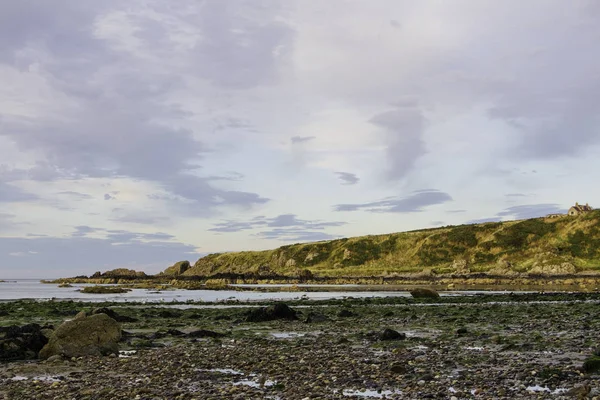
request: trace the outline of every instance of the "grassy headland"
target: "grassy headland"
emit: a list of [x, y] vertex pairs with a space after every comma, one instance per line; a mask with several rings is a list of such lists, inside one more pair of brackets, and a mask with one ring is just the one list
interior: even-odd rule
[[288, 245], [272, 250], [211, 254], [200, 259], [194, 265], [183, 272], [182, 276], [212, 276], [218, 274], [241, 274], [254, 273], [258, 275], [274, 274], [288, 276], [312, 275], [333, 277], [342, 276], [386, 276], [431, 273], [436, 275], [475, 273], [507, 274], [528, 272], [534, 274], [570, 274], [582, 271], [600, 271], [600, 210], [576, 217], [535, 218], [526, 220], [453, 226], [389, 234], [358, 237], [311, 243]]
[[199, 281], [214, 287], [227, 283], [266, 282], [383, 283], [417, 282], [436, 280], [444, 284], [469, 281], [473, 283], [498, 284], [498, 279], [515, 283], [532, 284], [538, 278], [566, 278], [558, 284], [569, 284], [568, 276], [588, 279], [587, 284], [596, 285], [600, 279], [600, 210], [578, 216], [565, 216], [444, 227], [389, 234], [365, 236], [326, 241], [288, 245], [271, 250], [234, 252], [207, 255], [192, 265], [186, 261], [179, 262], [154, 276], [123, 269], [94, 274], [90, 277], [80, 277], [58, 280], [62, 282], [126, 283], [135, 281], [139, 285], [170, 282], [175, 286], [192, 288]]

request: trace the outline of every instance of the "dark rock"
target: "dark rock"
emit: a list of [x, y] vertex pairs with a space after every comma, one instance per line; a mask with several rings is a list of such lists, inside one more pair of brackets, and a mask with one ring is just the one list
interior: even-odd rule
[[403, 333], [398, 332], [392, 329], [386, 328], [384, 331], [379, 334], [379, 340], [383, 341], [398, 340], [402, 340], [406, 339], [406, 335]]
[[172, 329], [168, 329], [166, 333], [167, 333], [167, 335], [179, 337], [181, 336], [185, 336], [186, 334], [183, 332], [179, 330], [171, 328]]
[[292, 309], [285, 304], [281, 303], [278, 303], [270, 306], [258, 308], [253, 310], [248, 314], [246, 318], [246, 322], [261, 322], [281, 319], [286, 320], [296, 320], [298, 319], [296, 311]]
[[456, 333], [459, 335], [463, 335], [468, 333], [468, 331], [466, 327], [462, 327], [458, 329], [457, 329]]
[[226, 336], [225, 334], [208, 330], [200, 329], [202, 330], [199, 330], [193, 331], [187, 334], [186, 337], [195, 338], [202, 338], [206, 337], [215, 338], [220, 338]]
[[346, 309], [342, 309], [338, 314], [337, 316], [340, 318], [346, 318], [355, 317], [358, 315]]
[[322, 314], [313, 312], [309, 312], [305, 320], [306, 323], [321, 323], [330, 321], [330, 319], [326, 316]]
[[390, 371], [394, 373], [401, 374], [405, 374], [407, 371], [407, 367], [403, 364], [398, 362], [394, 362], [390, 367]]
[[426, 288], [417, 288], [413, 290], [410, 293], [413, 298], [421, 298], [438, 299], [440, 296], [438, 292], [432, 289]]
[[125, 316], [120, 315], [114, 311], [108, 308], [104, 307], [100, 308], [98, 308], [93, 310], [91, 314], [93, 315], [100, 314], [105, 314], [109, 316], [111, 318], [118, 322], [137, 322], [137, 319], [131, 317]]
[[589, 373], [597, 372], [600, 371], [600, 357], [598, 356], [592, 356], [584, 361], [582, 368], [584, 372]]
[[159, 310], [156, 315], [161, 318], [176, 318], [180, 317], [180, 313], [169, 310]]
[[16, 326], [5, 327], [0, 330], [4, 335], [4, 339], [0, 339], [0, 360], [9, 361], [7, 360], [33, 359], [37, 357], [39, 351], [48, 343], [48, 339], [44, 335], [42, 330], [46, 328], [36, 324], [28, 324], [20, 327]]

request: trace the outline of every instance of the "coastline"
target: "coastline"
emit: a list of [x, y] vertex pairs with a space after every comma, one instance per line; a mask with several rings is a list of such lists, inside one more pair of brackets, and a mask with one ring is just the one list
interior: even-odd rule
[[[1, 325], [32, 323], [56, 326], [83, 310], [88, 312], [99, 307], [106, 307], [134, 322], [120, 323], [125, 335], [119, 344], [121, 357], [84, 357], [46, 361], [15, 361], [0, 364], [0, 399], [51, 399], [60, 398], [101, 399], [215, 399], [222, 398], [255, 399], [276, 398], [293, 400], [308, 397], [328, 399], [362, 399], [376, 396], [399, 399], [434, 398], [574, 398], [573, 391], [586, 390], [597, 396], [600, 386], [599, 373], [582, 371], [582, 364], [594, 353], [600, 321], [594, 317], [600, 300], [600, 293], [496, 293], [465, 296], [443, 296], [438, 299], [416, 299], [409, 297], [391, 297], [356, 299], [296, 300], [287, 303], [297, 314], [297, 319], [253, 322], [247, 319], [251, 311], [274, 302], [227, 302], [233, 307], [221, 307], [217, 304], [190, 303], [181, 308], [168, 304], [93, 303], [65, 301], [47, 302], [25, 301], [0, 303]], [[225, 335], [219, 338], [197, 338], [190, 336], [199, 329]], [[394, 340], [383, 340], [381, 335], [387, 328], [400, 333]]]

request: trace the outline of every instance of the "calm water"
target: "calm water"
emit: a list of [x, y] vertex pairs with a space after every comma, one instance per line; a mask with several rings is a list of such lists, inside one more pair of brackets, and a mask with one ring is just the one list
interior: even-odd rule
[[[406, 291], [315, 291], [297, 292], [275, 291], [264, 292], [225, 290], [170, 290], [158, 292], [154, 290], [140, 289], [134, 289], [128, 293], [116, 294], [87, 294], [81, 293], [77, 290], [86, 286], [94, 286], [89, 284], [75, 284], [69, 288], [59, 288], [57, 284], [43, 284], [38, 280], [12, 280], [5, 282], [0, 282], [0, 301], [24, 299], [32, 299], [47, 300], [51, 299], [88, 301], [97, 302], [107, 301], [124, 302], [151, 302], [194, 301], [215, 302], [229, 300], [251, 301], [266, 300], [280, 300], [299, 299], [303, 297], [311, 299], [335, 299], [347, 297], [361, 298], [366, 297], [379, 297], [398, 296], [405, 297], [411, 295]], [[250, 285], [243, 285], [247, 288], [258, 287]]]

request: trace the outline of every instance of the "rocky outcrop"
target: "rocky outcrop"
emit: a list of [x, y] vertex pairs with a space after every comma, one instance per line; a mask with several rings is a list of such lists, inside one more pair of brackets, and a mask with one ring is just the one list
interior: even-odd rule
[[410, 293], [413, 298], [421, 298], [438, 299], [440, 296], [438, 292], [432, 289], [428, 288], [417, 288], [411, 291], [410, 292]]
[[37, 324], [29, 324], [20, 327], [18, 326], [0, 327], [0, 356], [0, 361], [33, 359], [37, 358], [39, 352], [48, 342], [48, 338], [44, 335], [44, 331], [50, 327], [42, 327]]
[[252, 310], [247, 316], [246, 319], [247, 322], [261, 322], [281, 319], [286, 320], [296, 320], [298, 319], [296, 311], [292, 309], [285, 304], [280, 303], [266, 307], [263, 307]]
[[45, 359], [55, 355], [59, 355], [67, 357], [95, 356], [99, 355], [118, 354], [118, 347], [117, 343], [121, 338], [121, 328], [118, 322], [103, 313], [87, 316], [81, 313], [75, 319], [65, 322], [57, 328], [47, 344], [40, 350], [39, 357]]
[[187, 261], [180, 261], [169, 267], [164, 271], [163, 270], [162, 275], [177, 276], [184, 274], [190, 267], [190, 262], [186, 260]]
[[568, 262], [565, 262], [560, 264], [542, 264], [534, 265], [532, 269], [528, 271], [530, 275], [531, 274], [556, 275], [571, 275], [576, 273], [577, 271], [576, 267], [572, 264]]

